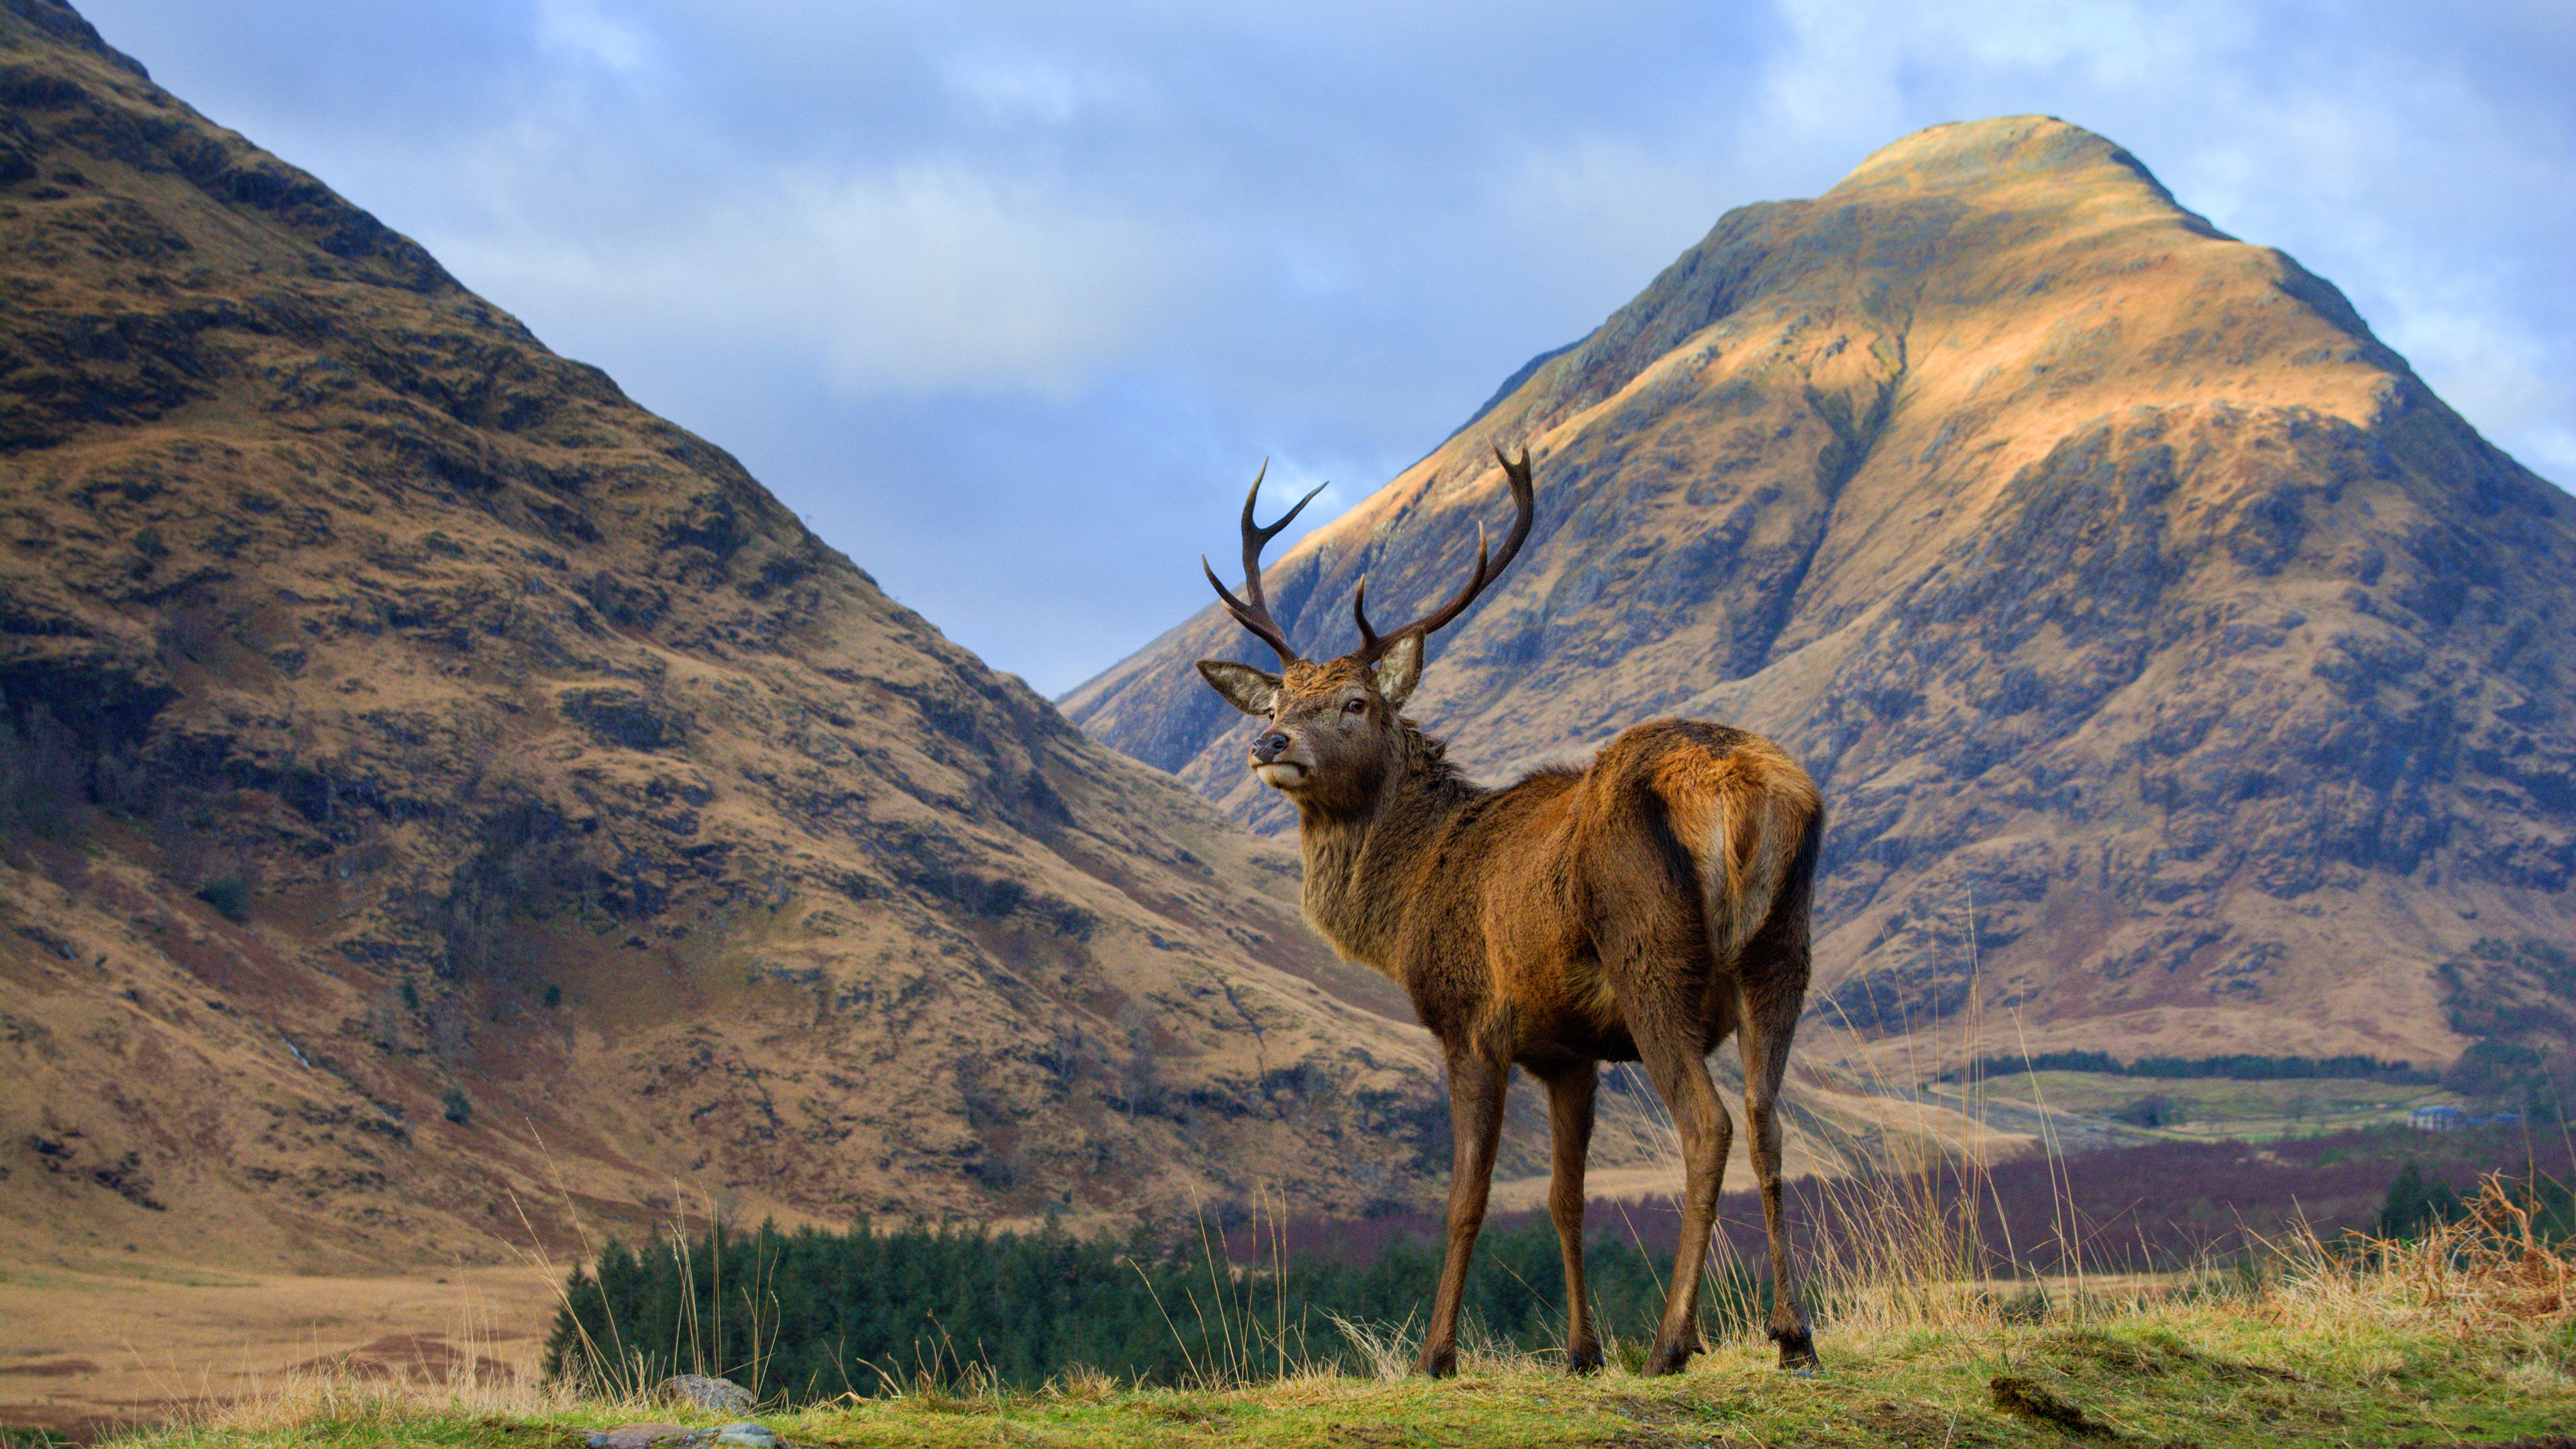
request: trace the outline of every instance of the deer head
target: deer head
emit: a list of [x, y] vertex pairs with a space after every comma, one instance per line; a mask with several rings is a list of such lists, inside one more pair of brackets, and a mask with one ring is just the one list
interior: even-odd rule
[[1315, 496], [1311, 492], [1271, 526], [1256, 526], [1255, 509], [1262, 476], [1258, 473], [1241, 515], [1245, 584], [1242, 598], [1229, 591], [1202, 559], [1207, 578], [1236, 621], [1271, 647], [1282, 663], [1277, 675], [1233, 661], [1203, 660], [1196, 666], [1213, 688], [1235, 708], [1269, 723], [1251, 750], [1251, 766], [1260, 779], [1301, 805], [1331, 813], [1364, 807], [1400, 760], [1405, 732], [1398, 713], [1419, 682], [1428, 635], [1455, 620], [1513, 560], [1526, 538], [1535, 513], [1527, 448], [1516, 461], [1494, 452], [1509, 481], [1516, 508], [1515, 523], [1498, 555], [1490, 554], [1481, 523], [1476, 566], [1465, 586], [1432, 613], [1381, 636], [1365, 615], [1365, 577], [1354, 594], [1353, 609], [1361, 647], [1328, 663], [1309, 662], [1296, 652], [1267, 607], [1258, 558], [1264, 546]]

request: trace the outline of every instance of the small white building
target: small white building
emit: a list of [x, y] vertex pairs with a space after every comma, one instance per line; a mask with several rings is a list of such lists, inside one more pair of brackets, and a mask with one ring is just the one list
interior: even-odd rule
[[2435, 1131], [2457, 1131], [2469, 1125], [2469, 1118], [2464, 1110], [2455, 1106], [2437, 1104], [2412, 1109], [2410, 1125], [2418, 1130]]

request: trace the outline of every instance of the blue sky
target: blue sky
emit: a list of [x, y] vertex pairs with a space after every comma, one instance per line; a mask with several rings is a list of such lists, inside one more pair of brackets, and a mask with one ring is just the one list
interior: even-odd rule
[[2427, 4], [2101, 3], [1579, 4], [876, 3], [761, 0], [455, 0], [396, 6], [330, 0], [74, 0], [103, 33], [199, 110], [302, 166], [415, 239], [562, 353], [605, 366], [637, 400], [732, 451], [822, 534], [953, 637], [1052, 695], [1121, 658], [1205, 602], [1196, 557], [1229, 553], [1242, 488], [1265, 455], [1277, 483], [1334, 482], [1306, 518], [1321, 523], [1430, 449], [1527, 357], [1585, 334], [1735, 204], [1820, 193], [1875, 147], [1929, 123], [2031, 111], [2065, 116], [2132, 149], [2186, 204], [2241, 238], [2281, 247], [2343, 288], [2374, 327], [2485, 434], [2563, 488], [2576, 480], [2576, 6], [2496, 0], [2442, 14]]

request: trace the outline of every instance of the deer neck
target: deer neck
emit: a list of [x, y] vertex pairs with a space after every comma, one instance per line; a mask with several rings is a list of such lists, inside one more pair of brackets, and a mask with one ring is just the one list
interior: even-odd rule
[[1424, 894], [1421, 877], [1429, 869], [1438, 843], [1460, 811], [1484, 792], [1441, 761], [1435, 744], [1429, 752], [1408, 751], [1361, 807], [1338, 812], [1300, 807], [1300, 844], [1304, 863], [1303, 908], [1307, 920], [1345, 955], [1405, 984], [1395, 949], [1406, 906]]

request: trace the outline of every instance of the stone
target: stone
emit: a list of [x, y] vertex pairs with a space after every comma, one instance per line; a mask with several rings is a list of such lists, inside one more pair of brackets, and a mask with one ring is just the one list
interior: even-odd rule
[[638, 1422], [587, 1434], [584, 1440], [589, 1449], [650, 1449], [650, 1446], [679, 1443], [690, 1438], [693, 1431], [682, 1425], [658, 1422]]
[[773, 1430], [756, 1422], [743, 1422], [722, 1426], [714, 1431], [711, 1444], [729, 1449], [781, 1449], [783, 1441]]
[[660, 1394], [666, 1399], [685, 1403], [717, 1413], [745, 1413], [752, 1409], [755, 1400], [749, 1391], [726, 1378], [689, 1374], [666, 1379], [659, 1387]]

